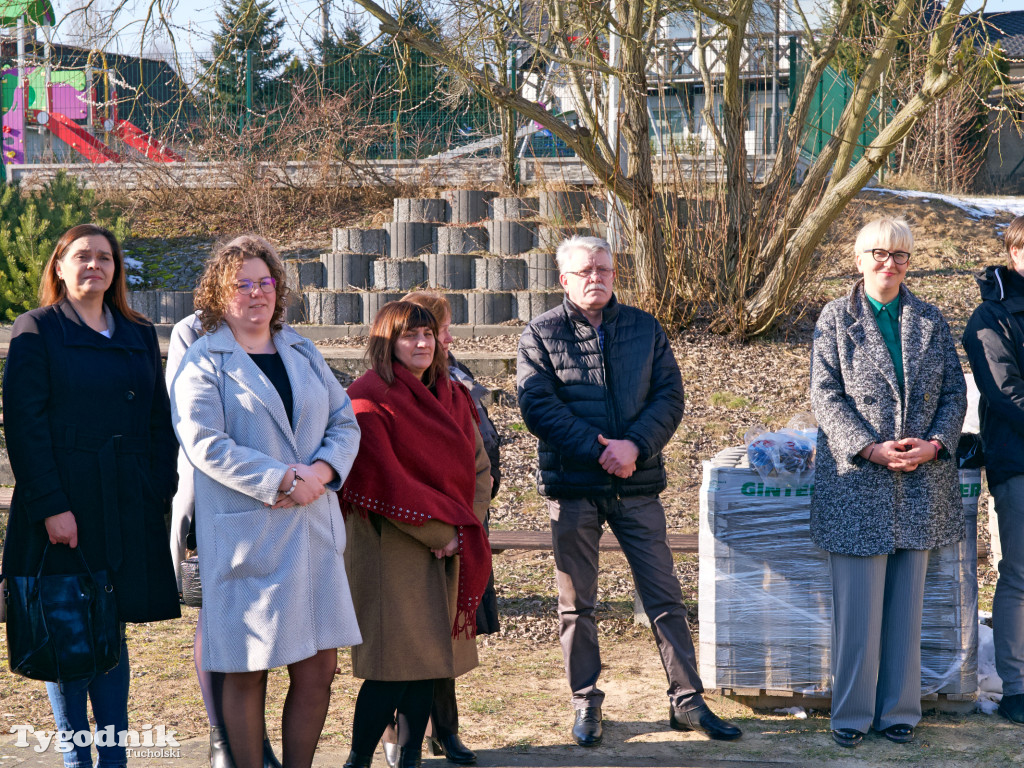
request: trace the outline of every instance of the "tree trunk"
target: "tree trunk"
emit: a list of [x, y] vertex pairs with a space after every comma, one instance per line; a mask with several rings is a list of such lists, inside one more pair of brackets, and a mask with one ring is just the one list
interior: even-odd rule
[[[621, 129], [627, 150], [627, 177], [632, 183], [631, 196], [623, 200], [627, 213], [627, 234], [633, 253], [636, 271], [637, 289], [640, 295], [656, 302], [658, 293], [667, 289], [667, 269], [664, 248], [664, 237], [659, 216], [655, 207], [652, 161], [647, 104], [646, 58], [641, 41], [624, 38], [622, 42], [622, 99], [623, 111]], [[621, 191], [615, 191], [622, 199]]]
[[519, 184], [519, 175], [516, 134], [517, 128], [516, 114], [512, 109], [500, 108], [499, 113], [501, 136], [501, 164], [502, 182], [505, 188], [511, 191], [517, 191]]

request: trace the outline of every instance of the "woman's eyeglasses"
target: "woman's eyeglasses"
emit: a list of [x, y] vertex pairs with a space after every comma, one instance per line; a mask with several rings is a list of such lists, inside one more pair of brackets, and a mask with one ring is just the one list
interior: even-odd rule
[[243, 279], [236, 281], [236, 288], [239, 294], [246, 295], [252, 295], [257, 287], [264, 294], [273, 293], [276, 289], [276, 280], [271, 277], [266, 277], [257, 282], [247, 279]]
[[908, 251], [890, 251], [885, 249], [875, 248], [864, 252], [871, 253], [875, 261], [883, 263], [891, 257], [893, 261], [896, 265], [902, 265], [908, 263], [911, 255]]

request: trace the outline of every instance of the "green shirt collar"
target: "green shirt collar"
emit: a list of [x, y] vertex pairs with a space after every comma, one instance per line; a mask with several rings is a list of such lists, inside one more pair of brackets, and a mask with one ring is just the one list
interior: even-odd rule
[[888, 303], [884, 304], [880, 302], [865, 292], [865, 295], [872, 308], [876, 318], [883, 312], [893, 319], [898, 319], [900, 299], [899, 295], [894, 299]]

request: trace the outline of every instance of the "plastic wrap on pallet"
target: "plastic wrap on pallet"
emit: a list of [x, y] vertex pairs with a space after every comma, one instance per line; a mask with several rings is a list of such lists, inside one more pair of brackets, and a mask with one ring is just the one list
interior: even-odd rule
[[[727, 449], [705, 464], [700, 497], [699, 557], [700, 673], [706, 687], [781, 690], [807, 695], [827, 695], [830, 685], [831, 595], [827, 554], [812, 543], [809, 530], [810, 497], [813, 493], [813, 472], [806, 483], [791, 488], [765, 481], [749, 465], [744, 447]], [[980, 470], [960, 470], [960, 483], [967, 525], [967, 540], [931, 553], [927, 575], [922, 636], [922, 693], [972, 693], [976, 690], [977, 644], [976, 519], [980, 480]]]

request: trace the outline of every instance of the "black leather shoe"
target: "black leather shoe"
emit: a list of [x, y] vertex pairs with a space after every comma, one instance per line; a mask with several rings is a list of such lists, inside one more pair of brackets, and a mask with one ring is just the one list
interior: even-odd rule
[[713, 713], [705, 703], [695, 708], [687, 711], [678, 710], [674, 707], [670, 707], [670, 728], [681, 731], [693, 731], [702, 732], [712, 740], [734, 740], [740, 738], [742, 731], [734, 725], [723, 720]]
[[370, 768], [372, 763], [373, 755], [361, 755], [353, 750], [352, 749], [343, 767], [344, 768]]
[[858, 746], [862, 741], [864, 734], [854, 729], [833, 729], [831, 732], [834, 742], [842, 747], [851, 748]]
[[422, 761], [422, 744], [415, 747], [400, 747], [398, 763], [398, 768], [420, 768]]
[[588, 707], [576, 710], [574, 725], [572, 729], [572, 737], [578, 745], [585, 747], [593, 747], [600, 744], [603, 736], [602, 716], [601, 707]]
[[882, 730], [883, 735], [888, 739], [896, 743], [908, 743], [914, 739], [914, 727], [906, 724], [896, 724]]
[[1024, 694], [1017, 694], [1015, 695], [1004, 695], [998, 706], [998, 712], [1004, 717], [1014, 723], [1020, 725], [1024, 725]]
[[390, 768], [397, 768], [399, 757], [400, 749], [397, 743], [385, 742], [383, 744], [383, 753], [386, 765]]
[[473, 765], [476, 761], [476, 754], [463, 744], [457, 733], [436, 733], [430, 739], [431, 754], [435, 756], [444, 755], [449, 762], [459, 765]]
[[235, 768], [228, 741], [225, 727], [221, 726], [213, 726], [210, 730], [210, 750], [209, 755], [211, 768]]
[[282, 764], [278, 759], [275, 754], [268, 735], [265, 732], [263, 743], [263, 768], [283, 768]]

